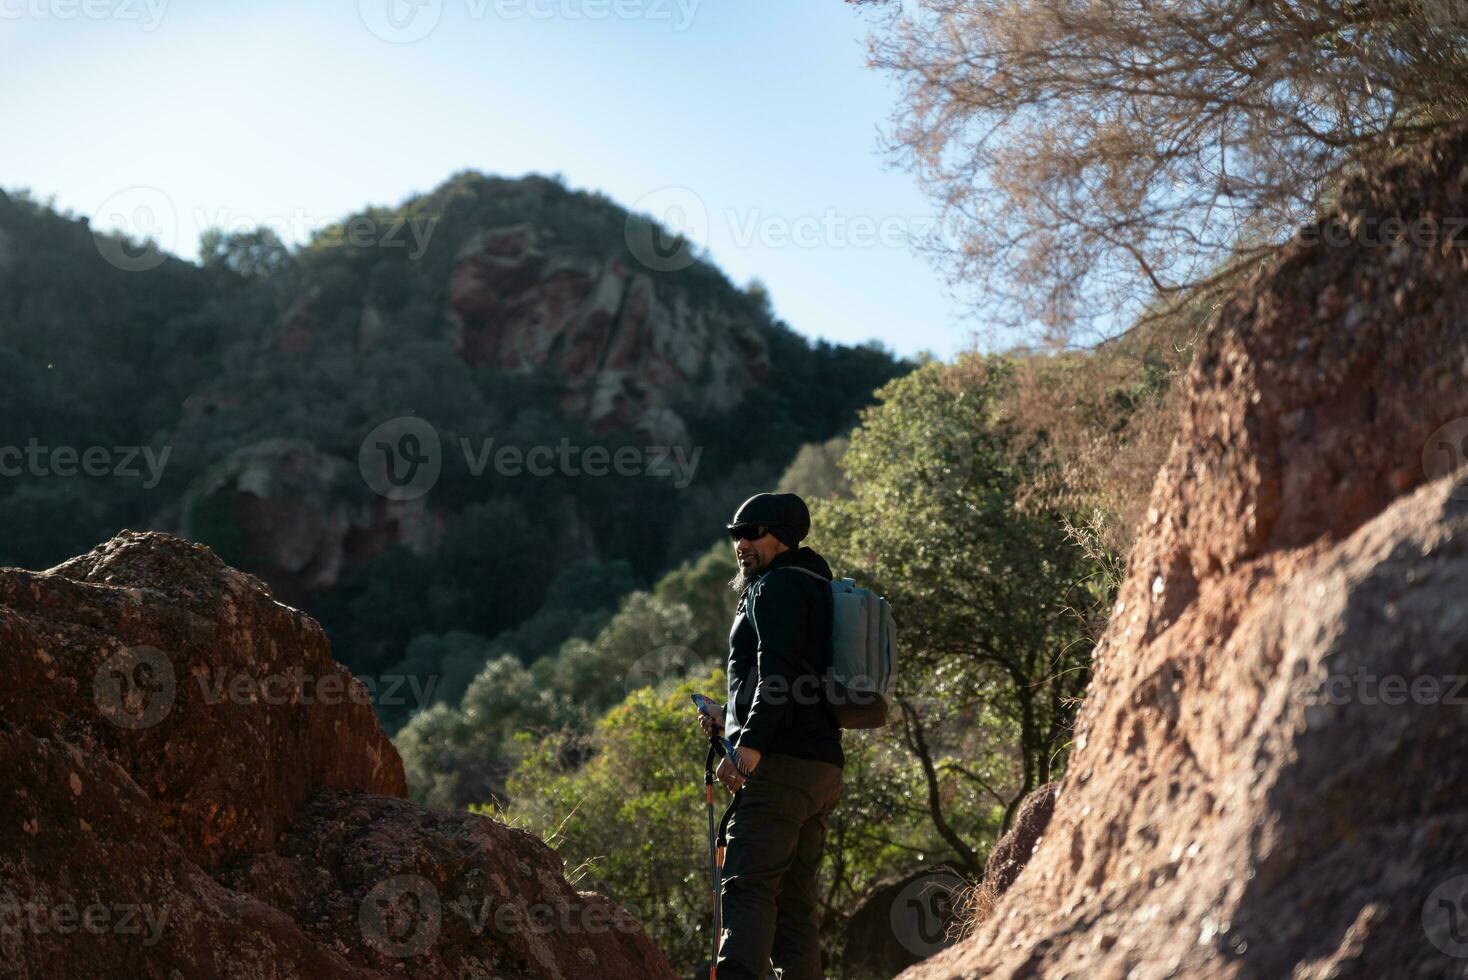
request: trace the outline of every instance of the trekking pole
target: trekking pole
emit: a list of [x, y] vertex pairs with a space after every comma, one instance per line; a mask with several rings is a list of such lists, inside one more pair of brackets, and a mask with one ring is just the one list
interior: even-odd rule
[[720, 901], [723, 848], [716, 845], [716, 829], [714, 811], [714, 768], [717, 760], [722, 754], [721, 747], [717, 737], [709, 737], [710, 747], [706, 757], [705, 770], [705, 781], [709, 847], [710, 874], [712, 885], [712, 934], [711, 943], [710, 980], [716, 980], [717, 964], [720, 941], [721, 917]]

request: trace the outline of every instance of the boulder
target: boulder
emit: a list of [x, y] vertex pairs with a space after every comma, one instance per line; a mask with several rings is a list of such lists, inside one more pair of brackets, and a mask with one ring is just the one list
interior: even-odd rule
[[0, 650], [8, 680], [0, 689], [0, 769], [7, 783], [0, 825], [0, 946], [8, 977], [37, 978], [87, 976], [277, 978], [282, 977], [673, 977], [671, 968], [634, 919], [599, 896], [577, 893], [564, 878], [559, 859], [542, 841], [482, 816], [434, 811], [406, 800], [402, 761], [376, 721], [368, 690], [333, 659], [319, 624], [275, 600], [260, 580], [226, 566], [208, 549], [164, 534], [124, 532], [90, 552], [43, 573], [0, 568]]
[[956, 919], [969, 888], [967, 881], [950, 865], [921, 868], [873, 887], [847, 921], [842, 947], [840, 976], [847, 980], [886, 980], [911, 965], [951, 945], [956, 937]]
[[986, 862], [983, 881], [985, 893], [995, 898], [1007, 891], [1027, 863], [1049, 823], [1054, 807], [1057, 785], [1052, 781], [1032, 790], [1020, 804], [1011, 829], [994, 844]]
[[[1468, 977], [1468, 762], [1458, 749], [1465, 729], [1464, 649], [1468, 649], [1468, 493], [1460, 478], [1468, 404], [1468, 255], [1462, 230], [1468, 206], [1468, 129], [1459, 129], [1343, 190], [1341, 211], [1310, 229], [1230, 295], [1207, 327], [1187, 378], [1183, 426], [1153, 489], [1149, 511], [1095, 663], [1095, 675], [1049, 826], [1030, 861], [972, 938], [910, 970], [904, 977]], [[1401, 244], [1384, 243], [1393, 228], [1408, 230]]]
[[346, 571], [398, 544], [419, 555], [432, 552], [442, 540], [446, 516], [431, 508], [428, 496], [393, 499], [366, 491], [358, 464], [322, 450], [304, 439], [268, 438], [236, 450], [208, 468], [190, 484], [179, 505], [158, 515], [156, 525], [190, 539], [234, 543], [227, 558], [269, 578], [274, 592], [292, 602], [302, 602], [311, 594], [336, 586]]

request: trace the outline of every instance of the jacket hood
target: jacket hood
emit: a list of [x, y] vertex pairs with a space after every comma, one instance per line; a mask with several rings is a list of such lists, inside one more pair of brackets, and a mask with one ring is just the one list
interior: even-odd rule
[[802, 546], [797, 548], [786, 550], [775, 556], [766, 570], [767, 572], [786, 565], [793, 565], [807, 569], [821, 575], [828, 580], [833, 579], [833, 574], [827, 562], [820, 554], [809, 547]]

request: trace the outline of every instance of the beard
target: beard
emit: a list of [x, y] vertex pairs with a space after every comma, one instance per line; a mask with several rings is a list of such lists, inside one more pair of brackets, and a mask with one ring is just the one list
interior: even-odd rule
[[762, 573], [762, 569], [752, 563], [748, 565], [740, 564], [737, 573], [729, 581], [728, 585], [734, 591], [743, 597], [754, 582]]

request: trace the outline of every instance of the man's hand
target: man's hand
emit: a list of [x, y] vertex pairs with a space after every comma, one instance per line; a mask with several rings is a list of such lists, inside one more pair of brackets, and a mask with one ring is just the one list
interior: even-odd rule
[[730, 793], [736, 792], [743, 787], [747, 775], [752, 775], [759, 763], [761, 756], [760, 751], [747, 747], [737, 747], [735, 751], [735, 757], [732, 762], [727, 756], [721, 759], [715, 776]]
[[725, 710], [723, 706], [715, 706], [716, 718], [712, 718], [702, 711], [698, 712], [699, 723], [705, 737], [711, 737], [723, 730], [724, 724]]

